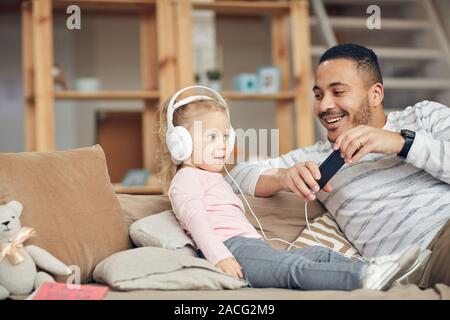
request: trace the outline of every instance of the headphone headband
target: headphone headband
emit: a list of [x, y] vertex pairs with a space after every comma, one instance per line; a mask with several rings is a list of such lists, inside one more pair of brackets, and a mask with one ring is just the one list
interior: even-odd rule
[[[174, 127], [173, 122], [173, 114], [176, 109], [185, 105], [196, 101], [209, 100], [214, 100], [218, 102], [226, 109], [228, 116], [229, 116], [228, 106], [224, 98], [216, 91], [210, 88], [203, 86], [195, 85], [197, 86], [192, 86], [186, 87], [181, 89], [173, 95], [169, 103], [167, 110], [167, 121], [168, 127], [172, 128]], [[217, 100], [213, 98], [203, 95], [198, 95], [190, 96], [181, 100], [176, 103], [175, 102], [178, 96], [179, 96], [186, 91], [193, 89], [200, 89], [208, 91], [214, 95]]]
[[[190, 132], [182, 126], [174, 126], [173, 121], [173, 114], [176, 109], [196, 101], [206, 101], [213, 100], [226, 110], [229, 119], [230, 116], [228, 106], [224, 98], [216, 91], [210, 88], [202, 86], [191, 86], [182, 89], [175, 93], [170, 100], [167, 109], [167, 119], [166, 144], [170, 152], [173, 163], [178, 165], [188, 158], [192, 154], [193, 142]], [[182, 99], [176, 103], [176, 98], [184, 92], [193, 89], [201, 89], [212, 93], [214, 97], [203, 95], [192, 95]], [[231, 151], [233, 149], [235, 138], [235, 133], [232, 127], [230, 125], [230, 134], [227, 145], [227, 149]]]

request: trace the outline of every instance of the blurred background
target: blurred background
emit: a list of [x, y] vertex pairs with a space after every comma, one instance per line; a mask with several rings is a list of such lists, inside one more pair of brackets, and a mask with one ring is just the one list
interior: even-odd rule
[[[163, 50], [179, 64], [174, 67], [176, 73], [182, 63], [188, 66], [185, 70], [194, 83], [210, 86], [227, 93], [234, 128], [271, 129], [286, 125], [285, 131], [280, 132], [279, 151], [286, 152], [295, 147], [325, 139], [324, 132], [312, 115], [312, 76], [321, 53], [334, 44], [351, 42], [371, 47], [378, 55], [386, 85], [385, 112], [402, 109], [421, 100], [435, 100], [450, 106], [450, 21], [450, 0], [403, 0], [353, 1], [349, 0], [273, 1], [150, 1], [100, 0], [94, 1], [0, 0], [0, 152], [17, 152], [50, 149], [71, 149], [100, 143], [106, 151], [113, 182], [122, 183], [130, 169], [146, 169], [151, 173], [156, 170], [152, 162], [154, 142], [146, 140], [145, 132], [151, 132], [151, 123], [142, 118], [145, 108], [157, 108], [161, 100], [183, 83], [165, 84], [163, 76], [166, 69]], [[41, 98], [54, 112], [52, 121], [55, 129], [46, 135], [54, 135], [54, 143], [39, 145], [38, 133], [26, 128], [26, 102], [34, 109]], [[66, 12], [73, 3], [80, 8], [80, 29], [68, 27], [68, 19], [75, 11]], [[38, 15], [45, 15], [48, 9], [38, 2], [50, 2], [52, 14], [48, 29], [39, 29]], [[52, 76], [54, 86], [46, 91], [38, 86], [39, 72]], [[35, 69], [27, 80], [26, 56], [33, 61]], [[31, 49], [26, 49], [26, 37], [43, 40], [42, 48], [31, 41]], [[31, 28], [25, 29], [24, 10], [29, 13]], [[368, 29], [367, 20], [380, 24], [381, 29]], [[149, 16], [149, 29], [143, 29], [143, 13]], [[175, 39], [174, 56], [170, 56], [170, 38]], [[296, 84], [296, 70], [302, 73], [302, 85]], [[144, 89], [156, 91], [155, 95], [140, 96]], [[274, 18], [279, 20], [285, 29], [274, 28]], [[143, 30], [157, 39], [143, 40]], [[309, 87], [304, 98], [295, 90]], [[301, 11], [304, 7], [307, 11], [307, 25]], [[156, 59], [154, 63], [146, 61], [145, 54]], [[275, 45], [288, 52], [274, 52]], [[303, 37], [299, 43], [293, 43], [293, 37]], [[52, 47], [52, 58], [44, 52]], [[162, 12], [172, 7], [175, 13]], [[303, 126], [309, 133], [302, 136]], [[44, 69], [50, 60], [52, 68]], [[44, 98], [37, 93], [50, 94]], [[39, 59], [47, 59], [41, 66]], [[292, 72], [286, 74], [286, 65]], [[308, 27], [298, 31], [303, 24]], [[23, 88], [28, 81], [30, 88]], [[44, 51], [36, 54], [40, 47]], [[179, 62], [185, 58], [191, 61]]]

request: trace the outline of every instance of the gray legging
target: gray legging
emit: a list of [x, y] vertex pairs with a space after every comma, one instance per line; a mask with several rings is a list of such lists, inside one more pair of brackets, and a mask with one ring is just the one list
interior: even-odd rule
[[243, 270], [244, 277], [251, 287], [267, 288], [281, 288], [311, 290], [350, 290], [361, 288], [362, 280], [367, 264], [349, 259], [340, 254], [323, 247], [317, 246], [286, 251], [274, 249], [264, 240], [237, 236], [227, 239], [224, 243], [240, 264]]

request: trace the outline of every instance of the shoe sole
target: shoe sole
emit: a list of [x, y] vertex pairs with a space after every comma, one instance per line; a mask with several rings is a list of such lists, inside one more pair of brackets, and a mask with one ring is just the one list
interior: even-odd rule
[[399, 269], [389, 277], [385, 279], [377, 286], [376, 290], [380, 290], [382, 291], [386, 290], [391, 287], [394, 282], [398, 279], [400, 275], [402, 275], [412, 267], [416, 261], [420, 253], [420, 248], [417, 246], [412, 246], [402, 253], [397, 263]]

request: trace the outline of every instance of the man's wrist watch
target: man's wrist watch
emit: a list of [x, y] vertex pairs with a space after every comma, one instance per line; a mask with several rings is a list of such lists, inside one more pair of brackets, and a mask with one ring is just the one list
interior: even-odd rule
[[415, 137], [415, 132], [410, 130], [404, 129], [403, 128], [400, 132], [401, 136], [405, 139], [405, 143], [402, 149], [397, 155], [398, 156], [403, 159], [405, 160], [407, 157], [410, 149], [414, 141]]

